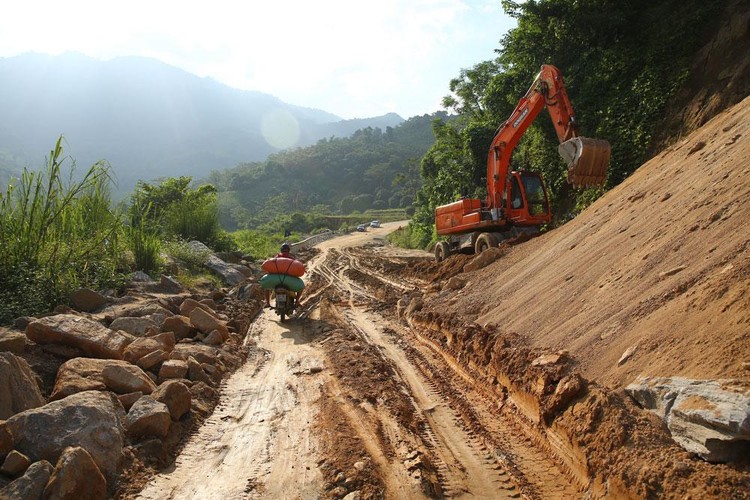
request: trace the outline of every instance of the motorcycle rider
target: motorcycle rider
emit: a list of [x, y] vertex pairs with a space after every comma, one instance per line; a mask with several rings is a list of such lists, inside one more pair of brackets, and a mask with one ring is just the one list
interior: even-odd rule
[[[291, 259], [296, 260], [296, 258], [291, 252], [291, 246], [285, 242], [281, 244], [280, 252], [275, 255], [274, 258], [282, 257]], [[299, 306], [299, 296], [301, 295], [301, 291], [295, 294], [291, 292], [292, 303], [293, 307]], [[270, 301], [270, 297], [271, 289], [265, 289], [264, 292], [266, 304], [265, 307], [268, 308], [272, 308]]]

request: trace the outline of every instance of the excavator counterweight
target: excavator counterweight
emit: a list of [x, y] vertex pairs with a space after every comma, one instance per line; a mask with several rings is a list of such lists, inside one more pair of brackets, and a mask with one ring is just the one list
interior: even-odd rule
[[567, 181], [575, 187], [602, 187], [606, 181], [606, 173], [611, 154], [611, 146], [606, 140], [594, 139], [582, 137], [575, 137], [561, 143], [558, 147], [558, 151], [568, 167]]

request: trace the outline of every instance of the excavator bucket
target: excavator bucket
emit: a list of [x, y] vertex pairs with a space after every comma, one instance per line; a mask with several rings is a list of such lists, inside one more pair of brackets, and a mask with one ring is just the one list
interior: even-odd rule
[[609, 164], [611, 152], [611, 145], [605, 140], [593, 139], [581, 137], [576, 137], [559, 144], [558, 151], [568, 166], [568, 182], [575, 187], [602, 187], [606, 180], [606, 172]]

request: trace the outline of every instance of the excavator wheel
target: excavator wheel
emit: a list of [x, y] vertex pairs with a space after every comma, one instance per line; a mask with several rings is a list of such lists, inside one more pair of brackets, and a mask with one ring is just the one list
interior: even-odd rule
[[498, 247], [498, 239], [494, 234], [490, 233], [482, 233], [477, 239], [475, 243], [475, 253], [478, 254], [486, 250], [491, 247]]
[[607, 169], [610, 161], [611, 151], [611, 146], [606, 140], [594, 139], [582, 137], [576, 137], [561, 143], [558, 147], [558, 151], [568, 166], [568, 182], [575, 187], [600, 187], [605, 184]]
[[451, 253], [450, 246], [446, 241], [438, 242], [435, 248], [435, 262], [439, 263], [446, 259]]

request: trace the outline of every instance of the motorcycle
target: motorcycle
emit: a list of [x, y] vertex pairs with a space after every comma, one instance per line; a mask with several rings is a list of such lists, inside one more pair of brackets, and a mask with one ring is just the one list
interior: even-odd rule
[[291, 317], [294, 312], [295, 306], [295, 293], [283, 287], [275, 287], [275, 304], [274, 309], [276, 313], [280, 317], [280, 321], [284, 322], [287, 317]]

